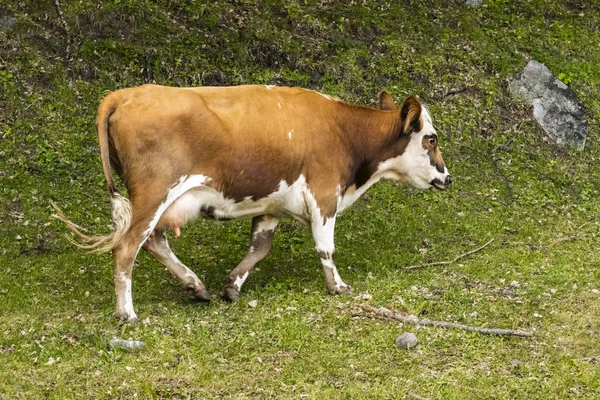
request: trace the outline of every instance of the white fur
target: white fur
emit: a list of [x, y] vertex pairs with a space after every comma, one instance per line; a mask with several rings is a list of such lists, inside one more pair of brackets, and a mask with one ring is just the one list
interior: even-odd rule
[[324, 252], [332, 256], [335, 248], [334, 243], [334, 233], [336, 216], [335, 214], [331, 217], [327, 217], [324, 223], [320, 208], [318, 206], [315, 196], [309, 191], [306, 192], [305, 197], [308, 208], [310, 212], [312, 233], [316, 246], [316, 250], [320, 252]]
[[191, 176], [184, 175], [179, 180], [168, 192], [165, 200], [159, 207], [144, 234], [147, 238], [151, 234], [163, 214], [171, 205], [176, 200], [185, 193], [191, 189], [202, 186], [206, 182], [210, 180], [210, 179], [203, 175], [189, 175]]
[[125, 285], [124, 297], [124, 301], [123, 308], [127, 315], [129, 320], [136, 319], [137, 317], [135, 313], [133, 308], [132, 293], [132, 284], [131, 279], [129, 279], [123, 271], [120, 275], [122, 281]]
[[264, 217], [258, 224], [255, 231], [255, 234], [260, 233], [267, 231], [272, 231], [277, 227], [279, 220], [280, 219], [269, 217]]
[[321, 262], [324, 267], [332, 269], [336, 286], [336, 289], [347, 286], [343, 281], [340, 276], [331, 258], [327, 259], [321, 259]]
[[288, 134], [288, 140], [291, 140], [293, 131], [295, 130], [293, 129], [289, 131]]
[[[185, 223], [200, 216], [202, 206], [213, 207], [216, 220], [225, 218], [236, 220], [250, 218], [255, 216], [269, 214], [278, 218], [291, 217], [307, 223], [309, 218], [304, 201], [304, 194], [307, 190], [306, 179], [302, 174], [298, 179], [290, 185], [285, 181], [280, 182], [276, 191], [262, 199], [253, 200], [249, 197], [237, 203], [234, 199], [227, 198], [220, 192], [202, 183], [209, 182], [210, 178], [200, 175], [201, 179], [194, 179], [194, 176], [180, 178], [178, 184], [170, 190], [167, 198], [156, 213], [146, 232], [149, 234], [163, 215], [167, 218], [175, 218]], [[265, 226], [267, 231], [275, 228], [276, 222], [268, 220], [260, 223], [259, 227]], [[176, 194], [179, 197], [173, 198]], [[190, 180], [194, 181], [188, 184]]]
[[422, 141], [424, 136], [435, 132], [431, 124], [426, 123], [424, 129], [418, 133], [413, 133], [407, 147], [402, 155], [381, 164], [387, 163], [384, 168], [395, 171], [407, 180], [411, 184], [415, 187], [421, 189], [427, 189], [431, 187], [431, 181], [438, 179], [443, 182], [448, 175], [447, 169], [441, 174], [435, 166], [431, 165], [430, 158], [426, 149], [423, 148]]
[[325, 98], [328, 100], [332, 100], [334, 99], [330, 96], [319, 92], [315, 92], [317, 91], [314, 92]]
[[249, 274], [249, 272], [247, 271], [241, 276], [237, 276], [234, 282], [234, 285], [236, 285], [238, 289], [239, 290], [247, 278]]

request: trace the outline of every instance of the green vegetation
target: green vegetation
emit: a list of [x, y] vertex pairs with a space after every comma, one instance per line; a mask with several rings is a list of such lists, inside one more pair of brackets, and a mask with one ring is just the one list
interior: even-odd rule
[[[0, 289], [0, 399], [199, 398], [250, 399], [285, 398], [403, 399], [414, 393], [430, 399], [596, 399], [600, 397], [600, 216], [600, 127], [600, 7], [597, 2], [533, 0], [526, 2], [487, 0], [481, 8], [466, 7], [463, 1], [294, 1], [268, 0], [194, 1], [104, 0], [60, 1], [70, 33], [66, 35], [54, 1], [21, 2], [0, 0], [0, 15], [16, 18], [16, 26], [0, 28]], [[355, 296], [328, 296], [308, 229], [290, 220], [281, 224], [271, 254], [248, 279], [239, 303], [191, 304], [170, 274], [148, 255], [140, 252], [133, 280], [134, 301], [140, 324], [119, 326], [113, 318], [114, 298], [111, 255], [87, 255], [69, 244], [60, 223], [50, 219], [52, 199], [75, 221], [95, 232], [108, 232], [110, 208], [99, 158], [94, 122], [96, 108], [104, 92], [150, 81], [175, 86], [257, 83], [304, 86], [360, 104], [373, 105], [378, 91], [386, 87], [399, 103], [408, 94], [418, 94], [429, 107], [440, 134], [444, 155], [456, 185], [446, 193], [423, 192], [387, 182], [378, 184], [338, 220], [336, 260], [343, 278], [359, 293], [372, 294], [371, 304], [434, 319], [481, 326], [526, 329], [536, 333], [532, 338], [501, 338], [352, 317], [351, 306], [362, 301]], [[575, 90], [587, 110], [589, 129], [586, 150], [578, 153], [556, 149], [544, 139], [527, 106], [510, 100], [505, 84], [532, 58], [536, 58]], [[204, 280], [214, 297], [246, 250], [249, 222], [217, 225], [200, 220], [184, 229], [182, 238], [171, 241], [175, 252]], [[403, 271], [407, 264], [450, 259], [491, 239], [496, 240], [483, 251], [448, 267]], [[106, 347], [112, 336], [144, 340], [148, 347], [135, 355]], [[403, 331], [415, 332], [421, 345], [411, 352], [395, 349], [394, 340]], [[444, 96], [449, 88], [467, 88], [459, 94]]]

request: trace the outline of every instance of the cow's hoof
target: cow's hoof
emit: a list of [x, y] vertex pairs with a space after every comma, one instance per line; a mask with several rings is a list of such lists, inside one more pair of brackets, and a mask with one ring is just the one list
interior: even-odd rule
[[203, 287], [199, 288], [195, 286], [189, 286], [185, 288], [185, 290], [189, 298], [194, 301], [203, 302], [210, 302], [212, 299], [210, 294], [207, 289]]
[[228, 301], [235, 302], [239, 301], [239, 295], [240, 293], [237, 287], [231, 286], [225, 286], [222, 290], [221, 294], [222, 298]]
[[114, 312], [114, 317], [118, 319], [120, 323], [135, 324], [138, 320], [137, 316], [135, 314], [131, 315], [124, 311], [120, 311], [118, 310]]
[[338, 295], [343, 294], [352, 294], [354, 290], [353, 289], [351, 286], [347, 285], [346, 286], [342, 286], [336, 287], [332, 289], [329, 289], [329, 292], [332, 294]]

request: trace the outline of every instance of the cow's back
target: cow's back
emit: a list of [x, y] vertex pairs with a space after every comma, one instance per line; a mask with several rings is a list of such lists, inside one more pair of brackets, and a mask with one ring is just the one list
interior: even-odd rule
[[149, 177], [167, 182], [174, 181], [183, 175], [198, 174], [208, 176], [225, 195], [237, 199], [248, 197], [261, 198], [274, 191], [282, 181], [293, 182], [302, 174], [315, 176], [339, 169], [341, 161], [339, 152], [343, 150], [337, 126], [338, 109], [342, 103], [316, 92], [302, 89], [253, 85], [233, 87], [174, 88], [155, 85], [145, 85], [140, 87], [120, 90], [109, 95], [117, 98], [117, 106], [110, 120], [110, 130], [120, 159], [125, 159], [123, 167], [125, 184], [138, 185]]

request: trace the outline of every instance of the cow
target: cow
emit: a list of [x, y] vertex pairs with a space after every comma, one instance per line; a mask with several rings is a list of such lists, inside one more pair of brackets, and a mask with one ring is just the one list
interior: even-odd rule
[[[182, 225], [198, 217], [220, 221], [252, 219], [249, 250], [239, 265], [231, 271], [220, 295], [235, 302], [251, 269], [269, 253], [279, 219], [292, 218], [310, 226], [329, 292], [339, 294], [351, 292], [352, 288], [341, 279], [333, 260], [336, 216], [352, 204], [373, 184], [384, 178], [408, 182], [415, 188], [441, 190], [449, 188], [452, 181], [441, 154], [436, 133], [429, 113], [416, 96], [407, 97], [399, 110], [388, 92], [380, 92], [378, 109], [354, 105], [315, 91], [300, 88], [254, 85], [231, 87], [208, 87], [178, 88], [153, 85], [116, 90], [106, 95], [100, 103], [96, 121], [102, 166], [112, 204], [112, 232], [104, 236], [87, 236], [54, 204], [57, 215], [80, 240], [79, 246], [94, 252], [113, 252], [116, 299], [115, 316], [126, 323], [138, 320], [132, 303], [132, 268], [140, 247], [151, 254], [175, 276], [192, 299], [210, 302], [211, 296], [197, 275], [179, 260], [169, 247], [166, 234], [169, 230], [179, 237]], [[115, 170], [128, 191], [128, 199], [119, 192], [110, 169]]]

